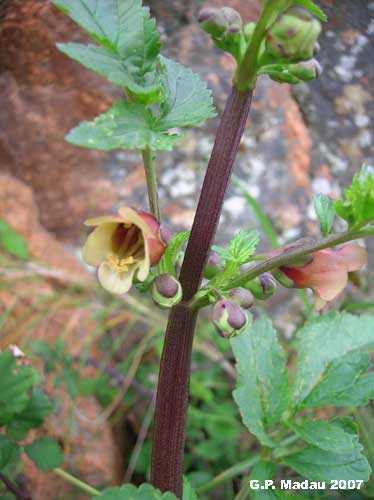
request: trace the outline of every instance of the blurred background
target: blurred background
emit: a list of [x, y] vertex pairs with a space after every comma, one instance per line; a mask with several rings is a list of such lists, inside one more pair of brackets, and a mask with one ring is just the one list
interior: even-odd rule
[[[139, 483], [148, 479], [154, 392], [166, 317], [139, 293], [116, 299], [99, 289], [93, 274], [80, 261], [80, 248], [85, 236], [83, 221], [90, 216], [106, 213], [123, 204], [148, 208], [141, 157], [137, 152], [103, 153], [76, 148], [63, 141], [66, 133], [81, 120], [94, 118], [122, 96], [111, 84], [64, 56], [55, 47], [56, 42], [87, 41], [84, 34], [46, 0], [0, 0], [0, 231], [8, 231], [0, 246], [0, 347], [17, 343], [43, 372], [46, 389], [55, 400], [55, 410], [46, 427], [63, 445], [67, 469], [92, 485], [99, 487], [125, 480]], [[374, 2], [363, 0], [318, 0], [329, 18], [320, 38], [321, 50], [317, 57], [325, 70], [319, 81], [288, 87], [261, 77], [235, 167], [237, 181], [229, 187], [216, 242], [227, 242], [239, 228], [258, 227], [262, 234], [262, 249], [318, 233], [311, 198], [313, 192], [338, 197], [362, 163], [372, 161], [373, 102]], [[194, 485], [200, 486], [201, 498], [231, 499], [248, 459], [257, 451], [252, 437], [245, 431], [231, 397], [235, 376], [228, 344], [214, 335], [211, 326], [203, 314], [195, 343], [185, 469]], [[200, 1], [149, 0], [150, 7], [162, 36], [164, 53], [189, 66], [204, 78], [212, 90], [219, 115], [230, 88], [233, 61], [215, 48], [197, 24], [197, 11], [204, 6], [231, 6], [239, 11], [246, 23], [257, 18], [260, 3], [255, 0]], [[190, 228], [219, 117], [189, 131], [172, 153], [159, 154], [157, 164], [164, 221], [175, 231]], [[292, 354], [293, 332], [310, 312], [311, 297], [283, 289], [266, 305]], [[35, 500], [87, 498], [68, 484], [36, 471], [28, 460], [23, 475]], [[349, 286], [337, 307], [353, 310], [373, 299], [369, 271]], [[210, 484], [215, 476], [238, 462], [243, 464], [227, 481]], [[373, 251], [368, 268], [374, 269]]]

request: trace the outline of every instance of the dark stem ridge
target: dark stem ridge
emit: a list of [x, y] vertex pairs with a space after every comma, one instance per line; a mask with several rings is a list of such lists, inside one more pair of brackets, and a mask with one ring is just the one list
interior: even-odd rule
[[198, 311], [192, 309], [190, 302], [200, 286], [206, 261], [215, 235], [221, 212], [224, 198], [241, 138], [244, 131], [251, 103], [253, 90], [241, 91], [233, 87], [222, 116], [205, 176], [193, 225], [179, 279], [183, 289], [183, 301], [171, 310], [169, 317], [160, 367], [154, 422], [151, 479], [153, 485], [163, 491], [172, 491], [178, 498], [182, 498], [183, 482], [183, 464], [186, 420], [188, 405], [192, 345]]

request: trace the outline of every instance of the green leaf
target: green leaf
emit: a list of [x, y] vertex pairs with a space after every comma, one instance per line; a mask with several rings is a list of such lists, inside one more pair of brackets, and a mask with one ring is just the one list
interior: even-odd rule
[[370, 358], [368, 352], [354, 351], [330, 363], [317, 384], [299, 407], [306, 408], [314, 408], [328, 406], [349, 406], [354, 407], [368, 404], [371, 399], [374, 399], [374, 373], [366, 373], [370, 366]]
[[154, 120], [151, 111], [140, 104], [122, 101], [117, 103], [108, 111], [99, 116], [92, 122], [83, 122], [77, 127], [71, 130], [65, 139], [70, 143], [87, 148], [92, 148], [107, 151], [118, 149], [143, 149], [147, 147], [153, 150], [172, 150], [174, 142], [180, 138], [176, 135], [169, 135], [154, 129]]
[[41, 471], [47, 472], [52, 470], [62, 465], [63, 461], [63, 455], [60, 447], [57, 442], [52, 439], [48, 437], [44, 437], [34, 441], [30, 444], [25, 446], [24, 450], [27, 455]]
[[160, 80], [155, 70], [161, 45], [160, 36], [156, 28], [155, 21], [150, 18], [149, 9], [142, 7], [141, 0], [87, 0], [52, 0], [55, 5], [67, 14], [95, 40], [100, 43], [102, 47], [90, 45], [86, 46], [79, 44], [61, 44], [57, 47], [63, 52], [88, 68], [100, 74], [116, 84], [127, 88], [137, 96], [137, 100], [149, 104], [160, 100]]
[[206, 83], [200, 79], [198, 75], [194, 74], [191, 69], [164, 57], [160, 57], [162, 67], [161, 80], [165, 94], [165, 100], [161, 103], [160, 116], [156, 126], [158, 131], [166, 131], [171, 128], [180, 127], [193, 126], [215, 116], [211, 92], [207, 87]]
[[15, 257], [21, 259], [28, 259], [29, 257], [28, 247], [26, 242], [24, 238], [13, 229], [6, 221], [0, 220], [0, 245], [6, 252]]
[[[273, 479], [275, 471], [275, 467], [273, 463], [269, 462], [261, 461], [255, 465], [251, 473], [250, 477], [250, 481], [258, 481], [259, 489], [251, 489], [251, 500], [276, 500], [279, 498], [276, 492], [271, 489], [267, 489], [268, 485], [265, 489], [265, 481]], [[261, 489], [262, 486], [264, 489]]]
[[[328, 421], [324, 420], [310, 420], [306, 418], [302, 418], [289, 425], [295, 433], [302, 439], [309, 444], [326, 451], [331, 451], [335, 453], [352, 453], [357, 449], [361, 449], [361, 445], [358, 442], [357, 429], [356, 432], [346, 432], [347, 426], [346, 418], [343, 423], [338, 419]], [[354, 422], [348, 419], [351, 426]]]
[[360, 172], [354, 176], [351, 186], [344, 190], [345, 200], [337, 200], [334, 205], [336, 213], [342, 218], [346, 220], [350, 226], [363, 225], [374, 221], [374, 167], [363, 165]]
[[300, 408], [308, 396], [317, 385], [325, 377], [330, 364], [351, 352], [359, 350], [374, 349], [374, 317], [364, 315], [359, 317], [344, 313], [331, 312], [308, 321], [300, 331], [300, 345], [296, 368], [294, 387], [294, 405]]
[[184, 242], [188, 240], [191, 231], [184, 231], [178, 233], [174, 235], [168, 244], [166, 249], [159, 264], [160, 273], [170, 274], [176, 277], [175, 263], [182, 246]]
[[187, 477], [184, 476], [183, 481], [183, 495], [182, 500], [199, 500], [196, 493], [192, 487], [190, 483], [187, 478]]
[[293, 4], [302, 7], [306, 9], [322, 21], [326, 22], [327, 21], [327, 17], [325, 13], [311, 0], [293, 0]]
[[4, 469], [9, 462], [13, 461], [17, 457], [19, 453], [19, 449], [16, 443], [5, 436], [0, 434], [0, 470]]
[[288, 378], [288, 373], [285, 362], [285, 355], [277, 340], [276, 333], [270, 320], [265, 317], [261, 317], [254, 324], [253, 328], [244, 332], [236, 338], [230, 340], [237, 363], [238, 376], [236, 388], [233, 395], [238, 406], [244, 423], [253, 434], [266, 446], [275, 446], [274, 442], [267, 434], [268, 429], [281, 421], [283, 413], [289, 408], [290, 400], [290, 390]]
[[333, 201], [328, 197], [322, 194], [318, 194], [313, 197], [314, 208], [316, 213], [323, 236], [326, 237], [330, 234], [333, 224], [335, 216], [335, 212], [334, 205]]
[[127, 485], [120, 487], [107, 488], [103, 491], [101, 495], [93, 497], [92, 500], [96, 499], [101, 500], [177, 500], [177, 498], [174, 494], [169, 492], [165, 493], [161, 493], [161, 491], [152, 487], [151, 485], [147, 484], [142, 484], [141, 486], [137, 487], [133, 485]]
[[51, 412], [53, 405], [42, 389], [38, 387], [34, 387], [31, 397], [26, 406], [21, 413], [17, 414], [7, 426], [7, 432], [19, 440], [24, 438], [29, 430], [40, 427], [42, 424], [46, 416]]
[[138, 101], [148, 104], [156, 102], [160, 100], [160, 80], [158, 75], [155, 70], [140, 76], [132, 74], [124, 62], [117, 53], [111, 51], [107, 48], [93, 45], [86, 46], [78, 43], [67, 43], [65, 44], [57, 44], [59, 50], [89, 69], [97, 73], [106, 78], [113, 83], [122, 87], [126, 87], [131, 93], [136, 95]]
[[229, 253], [232, 259], [236, 261], [239, 266], [249, 261], [255, 252], [257, 246], [260, 240], [259, 234], [257, 230], [254, 229], [249, 231], [240, 230], [231, 241], [229, 247]]
[[32, 367], [22, 365], [17, 366], [16, 360], [11, 351], [7, 350], [0, 353], [0, 426], [7, 424], [13, 419], [16, 414], [22, 412], [27, 405], [30, 398], [28, 391], [39, 379], [38, 375]]
[[356, 448], [350, 452], [338, 453], [323, 450], [316, 447], [309, 447], [299, 452], [283, 458], [283, 463], [287, 465], [303, 476], [314, 481], [324, 481], [328, 482], [335, 479], [344, 480], [358, 480], [367, 481], [370, 475], [371, 470], [366, 458], [361, 452], [362, 448], [358, 443]]

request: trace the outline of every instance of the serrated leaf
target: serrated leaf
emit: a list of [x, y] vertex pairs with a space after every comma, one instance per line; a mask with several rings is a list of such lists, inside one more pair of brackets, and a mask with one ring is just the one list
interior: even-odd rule
[[358, 449], [360, 451], [362, 448], [358, 441], [358, 437], [357, 432], [348, 432], [339, 419], [329, 420], [311, 420], [306, 418], [302, 418], [290, 424], [290, 426], [295, 433], [307, 443], [326, 451], [331, 451], [335, 453], [351, 453]]
[[358, 480], [367, 481], [370, 475], [371, 469], [367, 460], [362, 453], [362, 447], [358, 444], [354, 451], [343, 453], [337, 453], [320, 449], [316, 447], [309, 447], [299, 452], [284, 457], [282, 461], [301, 475], [313, 481], [324, 481], [329, 482], [336, 479], [343, 480]]
[[330, 234], [333, 224], [335, 216], [335, 211], [333, 202], [328, 196], [321, 194], [317, 194], [313, 198], [314, 207], [316, 214], [323, 236], [326, 237]]
[[251, 257], [255, 252], [257, 246], [260, 240], [258, 231], [254, 229], [249, 231], [240, 230], [231, 241], [229, 247], [229, 253], [232, 259], [232, 260], [236, 261], [239, 266], [249, 261]]
[[150, 18], [149, 9], [142, 6], [141, 0], [87, 0], [52, 0], [55, 5], [67, 14], [95, 40], [103, 46], [86, 46], [79, 44], [62, 44], [58, 46], [63, 52], [85, 66], [107, 78], [114, 83], [126, 87], [142, 101], [148, 104], [159, 101], [160, 95], [160, 81], [155, 70], [161, 45], [160, 36], [156, 28], [155, 21]]
[[14, 460], [19, 454], [19, 449], [16, 443], [5, 436], [0, 434], [0, 471], [7, 466], [7, 464]]
[[27, 243], [24, 238], [13, 229], [6, 221], [0, 220], [0, 248], [2, 247], [6, 252], [15, 257], [21, 259], [28, 259], [29, 255]]
[[370, 366], [370, 358], [367, 352], [354, 351], [330, 363], [317, 384], [311, 391], [300, 407], [305, 408], [315, 408], [327, 406], [349, 406], [354, 407], [368, 404], [369, 400], [374, 399], [374, 373], [366, 373]]
[[320, 7], [319, 7], [311, 0], [293, 0], [294, 5], [298, 5], [306, 9], [312, 14], [318, 18], [322, 21], [326, 22], [327, 21], [327, 17]]
[[250, 477], [250, 481], [258, 481], [259, 489], [251, 489], [251, 500], [278, 500], [277, 492], [271, 489], [265, 488], [265, 481], [273, 479], [275, 471], [275, 467], [273, 463], [269, 462], [261, 461], [256, 464], [252, 470]]
[[336, 213], [342, 218], [346, 220], [350, 226], [359, 225], [364, 225], [374, 221], [374, 167], [363, 165], [360, 172], [354, 176], [350, 187], [344, 190], [345, 200], [337, 200], [334, 205]]
[[197, 495], [187, 478], [184, 475], [183, 482], [183, 495], [182, 500], [199, 500]]
[[28, 366], [21, 365], [17, 367], [16, 359], [10, 351], [0, 352], [0, 426], [9, 423], [16, 414], [22, 412], [27, 405], [30, 397], [28, 393], [29, 389], [38, 381], [38, 376], [34, 369]]
[[99, 496], [95, 496], [92, 500], [96, 499], [101, 500], [177, 500], [177, 497], [172, 493], [168, 492], [164, 493], [148, 484], [142, 484], [141, 486], [137, 487], [133, 485], [127, 485], [120, 487], [106, 488]]
[[126, 87], [130, 92], [136, 95], [138, 101], [147, 104], [151, 104], [160, 100], [160, 80], [156, 71], [152, 71], [143, 75], [132, 74], [124, 62], [117, 53], [115, 53], [104, 47], [90, 45], [86, 46], [78, 43], [68, 43], [64, 44], [57, 44], [57, 47], [64, 53], [87, 68], [97, 73], [106, 78], [113, 83], [122, 87]]
[[154, 129], [154, 120], [151, 111], [140, 104], [122, 101], [117, 103], [108, 111], [104, 113], [91, 122], [84, 121], [77, 127], [71, 130], [65, 139], [70, 143], [87, 148], [93, 148], [106, 151], [117, 149], [143, 149], [147, 147], [152, 150], [172, 150], [174, 142], [180, 138], [178, 135], [169, 135]]
[[63, 461], [63, 455], [60, 447], [57, 442], [52, 439], [48, 437], [45, 437], [35, 440], [30, 444], [25, 446], [24, 450], [27, 455], [41, 471], [47, 472], [52, 470], [62, 465]]
[[38, 387], [34, 387], [32, 394], [26, 406], [21, 413], [17, 414], [7, 426], [7, 432], [19, 440], [24, 438], [29, 430], [40, 427], [42, 424], [46, 416], [51, 412], [53, 405], [42, 389]]
[[191, 231], [183, 231], [185, 232], [180, 232], [173, 236], [168, 244], [166, 249], [159, 264], [160, 273], [170, 274], [176, 277], [175, 262], [179, 253], [184, 242], [188, 240]]
[[162, 65], [161, 82], [165, 93], [165, 100], [161, 103], [160, 116], [157, 123], [157, 130], [166, 131], [170, 128], [192, 126], [197, 125], [207, 119], [215, 116], [211, 92], [204, 81], [190, 69], [170, 59], [160, 56], [160, 60]]
[[253, 328], [244, 332], [236, 338], [230, 340], [231, 344], [238, 366], [237, 383], [233, 395], [238, 406], [244, 423], [252, 434], [258, 438], [263, 445], [272, 447], [276, 444], [267, 434], [268, 429], [281, 421], [283, 413], [289, 408], [290, 400], [290, 390], [284, 353], [277, 340], [276, 333], [269, 318], [263, 317], [255, 321]]
[[355, 316], [345, 313], [331, 312], [308, 321], [299, 332], [300, 340], [300, 346], [296, 369], [294, 387], [294, 405], [300, 408], [308, 396], [326, 374], [330, 364], [351, 352], [364, 349], [368, 350], [374, 348], [374, 316]]

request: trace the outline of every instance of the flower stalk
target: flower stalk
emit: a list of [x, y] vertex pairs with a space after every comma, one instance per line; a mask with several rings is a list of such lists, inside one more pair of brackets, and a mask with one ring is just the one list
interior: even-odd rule
[[150, 211], [155, 218], [160, 222], [160, 212], [158, 190], [157, 178], [155, 164], [156, 153], [147, 148], [142, 151], [142, 155], [145, 173]]
[[192, 344], [198, 311], [191, 307], [190, 301], [198, 290], [202, 279], [204, 268], [217, 227], [227, 186], [232, 172], [234, 161], [245, 126], [249, 111], [252, 97], [252, 90], [242, 92], [233, 87], [220, 122], [210, 160], [207, 169], [179, 280], [183, 290], [183, 301], [173, 308], [170, 313], [160, 367], [154, 423], [151, 480], [153, 485], [163, 491], [172, 491], [181, 499], [183, 483], [183, 463], [186, 417], [188, 405], [190, 371]]

